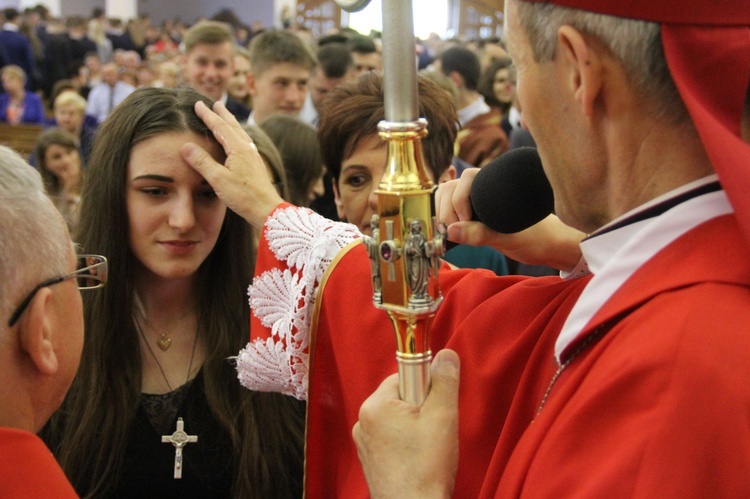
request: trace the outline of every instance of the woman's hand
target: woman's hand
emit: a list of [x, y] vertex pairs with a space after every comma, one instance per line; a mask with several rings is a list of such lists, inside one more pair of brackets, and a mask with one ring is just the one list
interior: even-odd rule
[[187, 143], [181, 148], [181, 153], [186, 162], [205, 178], [213, 188], [219, 198], [230, 208], [260, 230], [267, 218], [277, 205], [283, 202], [271, 180], [265, 164], [252, 140], [222, 102], [215, 102], [213, 111], [200, 101], [195, 106], [196, 113], [210, 129], [225, 151], [227, 158], [223, 165], [214, 160], [210, 154], [195, 143]]

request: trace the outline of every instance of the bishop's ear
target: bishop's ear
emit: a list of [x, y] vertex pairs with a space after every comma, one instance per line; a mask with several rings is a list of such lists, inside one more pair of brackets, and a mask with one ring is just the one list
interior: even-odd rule
[[48, 288], [42, 288], [36, 293], [24, 315], [19, 322], [18, 329], [19, 344], [21, 349], [39, 372], [48, 375], [54, 375], [58, 369], [58, 361], [54, 346], [55, 330], [55, 321], [54, 308], [52, 304], [52, 291]]
[[576, 102], [580, 105], [583, 113], [590, 118], [593, 114], [595, 104], [602, 89], [602, 62], [600, 50], [601, 46], [593, 45], [594, 41], [571, 26], [565, 25], [558, 30], [558, 49], [565, 78], [564, 83], [573, 94]]

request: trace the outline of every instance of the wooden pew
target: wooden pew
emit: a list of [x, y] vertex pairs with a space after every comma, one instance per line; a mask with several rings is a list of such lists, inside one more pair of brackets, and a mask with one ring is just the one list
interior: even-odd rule
[[33, 151], [37, 138], [44, 128], [42, 125], [28, 124], [11, 125], [7, 123], [0, 123], [0, 144], [7, 146], [15, 150], [26, 160]]

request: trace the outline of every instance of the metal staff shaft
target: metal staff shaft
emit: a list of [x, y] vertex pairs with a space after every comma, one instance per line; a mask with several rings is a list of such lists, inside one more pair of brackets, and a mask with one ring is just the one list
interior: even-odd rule
[[[374, 288], [373, 301], [375, 306], [387, 311], [396, 332], [400, 395], [404, 400], [421, 406], [429, 390], [431, 354], [429, 343], [429, 332], [431, 321], [442, 299], [438, 284], [437, 271], [443, 251], [443, 239], [436, 229], [432, 196], [435, 188], [427, 173], [422, 153], [421, 140], [427, 135], [427, 123], [418, 117], [417, 66], [411, 1], [401, 0], [383, 0], [383, 39], [385, 119], [378, 127], [380, 135], [388, 144], [388, 156], [385, 174], [376, 191], [378, 208], [372, 221], [373, 237], [364, 239], [370, 254]], [[340, 5], [347, 3], [361, 9], [365, 5], [359, 0], [341, 0]]]
[[[429, 390], [431, 354], [429, 343], [429, 330], [432, 319], [442, 299], [437, 274], [445, 242], [435, 227], [432, 197], [435, 188], [426, 171], [420, 140], [427, 135], [427, 123], [418, 117], [417, 67], [411, 0], [382, 0], [385, 119], [378, 127], [380, 135], [388, 144], [388, 156], [385, 174], [377, 189], [378, 209], [371, 222], [373, 235], [365, 240], [371, 260], [374, 306], [387, 311], [396, 331], [400, 395], [404, 400], [421, 406]], [[335, 0], [343, 9], [351, 12], [363, 9], [370, 0]]]
[[417, 70], [415, 41], [414, 36], [412, 4], [411, 0], [383, 0], [382, 5], [383, 27], [383, 65], [385, 104], [384, 112], [386, 122], [394, 122], [409, 123], [416, 122], [418, 118]]
[[372, 218], [373, 236], [368, 242], [373, 265], [375, 290], [373, 297], [374, 305], [387, 311], [395, 329], [397, 341], [397, 360], [399, 364], [399, 382], [401, 399], [421, 406], [429, 390], [431, 353], [429, 342], [429, 325], [442, 299], [438, 285], [437, 272], [443, 252], [443, 240], [435, 228], [432, 198], [433, 186], [426, 174], [420, 140], [426, 133], [426, 123], [422, 120], [411, 123], [382, 122], [379, 126], [380, 134], [388, 143], [388, 157], [385, 174], [376, 192], [377, 196], [378, 214]]

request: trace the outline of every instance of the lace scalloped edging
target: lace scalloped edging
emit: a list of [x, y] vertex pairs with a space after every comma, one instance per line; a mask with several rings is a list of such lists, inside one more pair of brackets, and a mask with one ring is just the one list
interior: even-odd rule
[[355, 239], [362, 236], [355, 226], [351, 224], [331, 221], [308, 209], [292, 207], [276, 211], [266, 222], [265, 226], [266, 234], [270, 249], [279, 260], [286, 262], [290, 268], [307, 269], [311, 267], [316, 268], [316, 277], [320, 277], [338, 252]]
[[308, 382], [306, 362], [299, 358], [295, 361], [280, 342], [275, 342], [271, 337], [265, 340], [257, 339], [248, 343], [240, 352], [236, 360], [236, 366], [240, 383], [246, 388], [257, 391], [277, 392], [292, 396], [300, 400], [306, 400]]
[[243, 386], [254, 390], [280, 392], [306, 401], [308, 374], [308, 350], [311, 319], [318, 287], [326, 270], [339, 251], [362, 235], [354, 225], [329, 220], [308, 209], [292, 207], [278, 210], [266, 221], [265, 228], [269, 247], [276, 258], [287, 265], [288, 269], [275, 268], [262, 272], [248, 289], [249, 301], [252, 312], [271, 333], [267, 339], [255, 338], [240, 353], [237, 360], [238, 377]]

